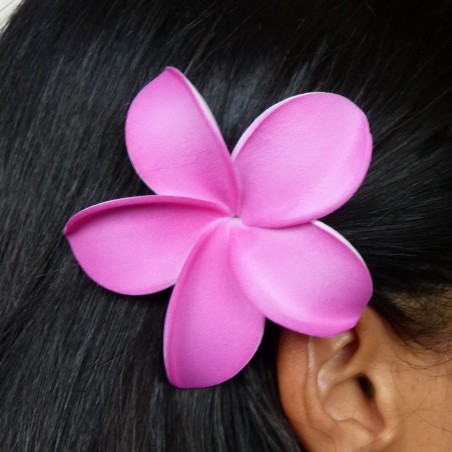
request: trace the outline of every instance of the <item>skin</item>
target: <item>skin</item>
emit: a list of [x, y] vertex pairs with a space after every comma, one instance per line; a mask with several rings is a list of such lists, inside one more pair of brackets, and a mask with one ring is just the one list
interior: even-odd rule
[[331, 338], [313, 338], [287, 330], [282, 331], [279, 349], [277, 366], [279, 390], [283, 408], [291, 424], [309, 451], [329, 452], [374, 451], [425, 451], [448, 452], [452, 449], [452, 357], [430, 352], [414, 350], [401, 343], [381, 318], [367, 307], [358, 325], [352, 330]]

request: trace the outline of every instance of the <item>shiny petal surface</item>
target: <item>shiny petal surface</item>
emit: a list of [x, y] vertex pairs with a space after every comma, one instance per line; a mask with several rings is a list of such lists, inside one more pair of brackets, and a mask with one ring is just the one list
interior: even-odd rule
[[79, 263], [88, 276], [103, 287], [123, 294], [138, 295], [156, 292], [174, 284], [190, 251], [205, 228], [219, 218], [225, 215], [225, 210], [212, 203], [184, 198], [160, 196], [144, 196], [114, 200], [96, 205], [75, 214], [68, 222], [64, 232]]
[[164, 349], [166, 370], [172, 384], [181, 388], [206, 387], [220, 383], [233, 377], [250, 361], [261, 341], [265, 320], [262, 314], [247, 300], [237, 284], [229, 269], [228, 259], [229, 221], [220, 223], [202, 237], [190, 254], [173, 291], [168, 310], [165, 325]]
[[235, 211], [238, 198], [236, 179], [230, 156], [215, 119], [201, 96], [181, 72], [174, 68], [168, 68], [142, 89], [131, 104], [126, 121], [126, 142], [130, 158], [137, 173], [157, 194], [183, 196], [223, 203]]
[[242, 289], [253, 304], [269, 319], [289, 329], [305, 334], [317, 336], [332, 336], [353, 327], [370, 298], [372, 293], [372, 283], [370, 275], [362, 259], [347, 241], [341, 235], [322, 223], [318, 222], [280, 229], [264, 229], [245, 226], [236, 220], [231, 231], [230, 249], [231, 266]]
[[241, 194], [241, 217], [245, 224], [263, 227], [278, 227], [297, 224], [321, 218], [344, 204], [355, 192], [363, 180], [370, 162], [372, 141], [366, 116], [354, 103], [342, 96], [330, 93], [308, 93], [287, 99], [270, 108], [254, 121], [239, 141], [233, 153], [234, 164], [237, 172]]

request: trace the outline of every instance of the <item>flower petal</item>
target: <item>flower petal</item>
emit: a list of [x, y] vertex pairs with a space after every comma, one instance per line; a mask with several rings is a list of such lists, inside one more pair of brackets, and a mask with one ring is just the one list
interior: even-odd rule
[[140, 91], [131, 104], [126, 122], [126, 141], [130, 158], [138, 174], [154, 191], [160, 194], [192, 197], [222, 203], [235, 210], [238, 199], [236, 178], [228, 150], [214, 117], [201, 96], [181, 72], [174, 68], [169, 67]]
[[248, 227], [235, 220], [231, 233], [230, 248], [231, 266], [242, 289], [247, 296], [263, 314], [271, 320], [289, 329], [305, 334], [317, 336], [330, 336], [351, 328], [355, 325], [372, 294], [372, 282], [369, 272], [362, 259], [353, 247], [338, 233], [322, 223], [318, 222], [280, 229], [265, 229]]
[[201, 238], [191, 253], [178, 279], [171, 298], [166, 318], [164, 345], [165, 363], [168, 376], [172, 384], [181, 388], [206, 387], [221, 383], [237, 374], [250, 360], [260, 344], [265, 323], [265, 319], [246, 298], [238, 286], [229, 269], [228, 259], [229, 221], [218, 224]]
[[186, 258], [204, 229], [212, 222], [225, 215], [225, 210], [212, 203], [186, 198], [159, 196], [143, 196], [115, 200], [95, 205], [76, 214], [67, 223], [64, 233], [69, 241], [75, 257], [85, 272], [96, 282], [107, 289], [124, 294], [133, 295], [149, 294], [161, 290], [174, 284]]
[[308, 93], [287, 99], [273, 106], [256, 119], [242, 136], [232, 154], [241, 192], [241, 218], [245, 224], [257, 226], [278, 227], [297, 224], [320, 218], [335, 210], [347, 201], [356, 192], [364, 177], [370, 164], [372, 141], [366, 116], [356, 105], [346, 98], [333, 93]]

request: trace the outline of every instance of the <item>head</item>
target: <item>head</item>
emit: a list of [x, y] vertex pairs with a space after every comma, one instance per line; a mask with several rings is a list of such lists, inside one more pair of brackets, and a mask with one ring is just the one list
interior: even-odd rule
[[[452, 428], [447, 411], [452, 397], [451, 365], [452, 173], [450, 27], [451, 11], [448, 2], [427, 3], [400, 1], [385, 6], [379, 2], [236, 2], [171, 2], [59, 0], [52, 2], [27, 0], [4, 33], [0, 43], [1, 99], [0, 123], [5, 170], [2, 179], [6, 211], [1, 217], [4, 251], [2, 283], [1, 397], [6, 428], [2, 430], [2, 444], [19, 450], [58, 449], [226, 451], [231, 450], [425, 450], [425, 444], [451, 449]], [[177, 390], [167, 382], [162, 359], [163, 323], [170, 289], [153, 296], [125, 297], [100, 289], [79, 270], [61, 233], [66, 220], [78, 210], [101, 201], [150, 193], [130, 166], [124, 144], [124, 121], [128, 106], [139, 89], [168, 65], [179, 67], [197, 87], [210, 106], [231, 149], [249, 123], [267, 107], [289, 96], [310, 91], [331, 91], [352, 99], [368, 116], [374, 143], [373, 159], [367, 177], [355, 196], [339, 210], [321, 220], [348, 239], [365, 259], [374, 280], [374, 296], [355, 328], [332, 338], [309, 338], [268, 323], [262, 344], [252, 362], [235, 378], [211, 389]]]

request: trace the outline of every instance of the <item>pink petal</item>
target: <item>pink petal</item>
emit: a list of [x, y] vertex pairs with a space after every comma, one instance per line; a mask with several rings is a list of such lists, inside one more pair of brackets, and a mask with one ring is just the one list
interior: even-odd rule
[[76, 214], [68, 222], [64, 232], [79, 263], [88, 276], [103, 287], [122, 294], [137, 295], [153, 293], [168, 287], [174, 284], [189, 253], [204, 229], [214, 221], [225, 215], [225, 210], [212, 203], [184, 198], [160, 196], [143, 196], [115, 200], [95, 205]]
[[326, 215], [341, 206], [354, 194], [366, 174], [370, 162], [372, 141], [366, 116], [356, 105], [346, 98], [332, 93], [309, 93], [290, 98], [273, 106], [256, 119], [240, 139], [232, 154], [241, 189], [242, 201], [241, 219], [248, 225], [278, 227], [308, 222]]
[[215, 385], [229, 379], [239, 372], [250, 360], [259, 346], [263, 332], [265, 319], [247, 300], [230, 272], [228, 261], [229, 220], [218, 224], [201, 238], [191, 253], [175, 286], [166, 316], [164, 345], [165, 363], [168, 376], [172, 384], [181, 388], [204, 387]]
[[372, 294], [372, 282], [369, 272], [362, 259], [347, 241], [335, 231], [322, 223], [318, 222], [280, 229], [265, 229], [248, 227], [235, 220], [230, 242], [231, 266], [242, 289], [250, 300], [269, 319], [289, 329], [305, 334], [317, 336], [330, 336], [351, 328], [355, 325]]
[[134, 99], [129, 110], [126, 125], [126, 139], [129, 155], [137, 173], [154, 191], [160, 194], [192, 197], [222, 203], [235, 210], [238, 199], [236, 179], [228, 150], [214, 117], [201, 96], [181, 72], [174, 68], [168, 67], [165, 71], [143, 88]]

